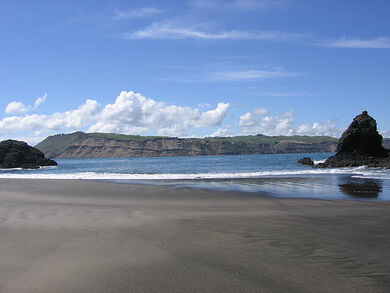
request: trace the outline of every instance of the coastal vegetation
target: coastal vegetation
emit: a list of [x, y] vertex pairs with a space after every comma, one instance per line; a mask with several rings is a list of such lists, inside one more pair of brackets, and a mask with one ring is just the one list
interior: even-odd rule
[[131, 135], [108, 133], [93, 133], [76, 132], [68, 134], [62, 134], [50, 136], [35, 146], [47, 156], [53, 158], [102, 158], [115, 157], [170, 156], [215, 155], [237, 155], [260, 154], [289, 153], [311, 153], [315, 152], [320, 153], [335, 152], [337, 144], [337, 139], [325, 136], [272, 136], [258, 135], [227, 137], [185, 138], [158, 136], [147, 136]]

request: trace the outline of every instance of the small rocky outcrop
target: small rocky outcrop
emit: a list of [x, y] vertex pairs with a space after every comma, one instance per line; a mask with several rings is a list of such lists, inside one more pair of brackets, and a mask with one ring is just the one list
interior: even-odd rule
[[309, 157], [305, 157], [301, 159], [296, 163], [298, 163], [304, 165], [309, 165], [313, 166], [314, 165], [314, 161], [310, 158]]
[[42, 152], [37, 149], [30, 146], [26, 143], [21, 141], [11, 140], [8, 140], [0, 142], [0, 168], [4, 169], [15, 168], [32, 169], [36, 169], [42, 166], [55, 166], [58, 164], [54, 161], [46, 158]]
[[390, 152], [382, 146], [382, 136], [378, 133], [376, 120], [368, 115], [367, 111], [363, 111], [360, 115], [356, 116], [351, 124], [348, 128], [342, 135], [338, 143], [336, 155], [329, 158], [323, 163], [316, 165], [316, 167], [321, 168], [350, 167], [362, 166], [390, 168]]

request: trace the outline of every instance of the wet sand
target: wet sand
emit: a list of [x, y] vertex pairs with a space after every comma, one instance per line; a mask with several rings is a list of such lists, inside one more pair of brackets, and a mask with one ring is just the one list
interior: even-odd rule
[[58, 180], [8, 180], [0, 180], [0, 292], [292, 292], [390, 292], [390, 202], [340, 201], [272, 198], [250, 193], [241, 193], [141, 185], [118, 184], [105, 182]]

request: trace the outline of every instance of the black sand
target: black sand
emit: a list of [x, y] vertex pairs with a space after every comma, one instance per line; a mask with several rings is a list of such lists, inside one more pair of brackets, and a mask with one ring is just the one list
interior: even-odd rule
[[337, 201], [271, 198], [252, 194], [183, 189], [167, 187], [118, 184], [92, 181], [40, 180], [0, 180], [0, 292], [372, 292], [390, 292], [390, 202]]

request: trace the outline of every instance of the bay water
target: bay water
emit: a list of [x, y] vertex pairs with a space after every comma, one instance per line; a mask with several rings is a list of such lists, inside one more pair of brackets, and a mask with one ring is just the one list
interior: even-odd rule
[[10, 170], [0, 170], [0, 178], [51, 179], [65, 179], [106, 180], [119, 183], [132, 184], [136, 183], [141, 184], [171, 185], [180, 188], [204, 188], [226, 190], [241, 191], [269, 196], [329, 199], [343, 199], [385, 201], [390, 200], [390, 170], [375, 168], [358, 167], [354, 168], [320, 169], [296, 164], [299, 159], [306, 156], [310, 157], [317, 163], [321, 162], [333, 154], [286, 154], [219, 156], [154, 157], [102, 159], [57, 159], [58, 166], [31, 170], [14, 169]]

